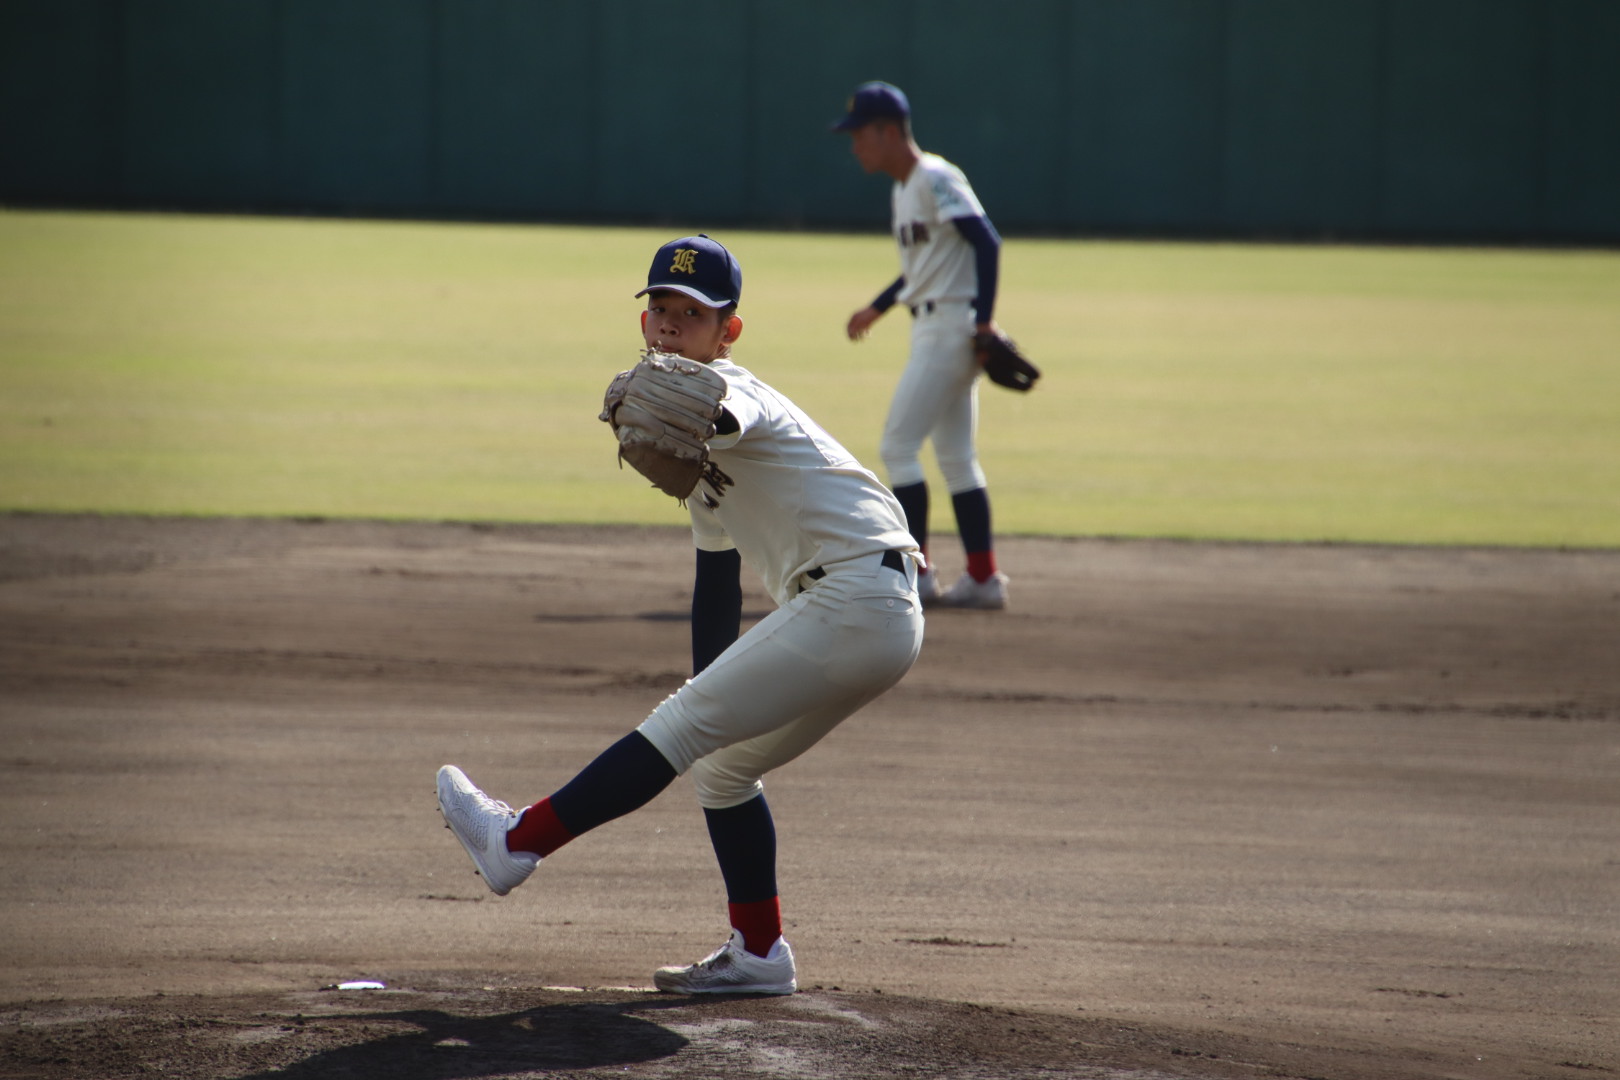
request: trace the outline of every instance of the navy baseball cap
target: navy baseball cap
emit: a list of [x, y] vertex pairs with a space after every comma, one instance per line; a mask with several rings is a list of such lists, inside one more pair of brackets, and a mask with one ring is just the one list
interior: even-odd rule
[[740, 302], [741, 274], [740, 264], [724, 246], [703, 234], [673, 240], [660, 248], [650, 266], [646, 287], [635, 295], [639, 298], [656, 289], [668, 289], [680, 292], [712, 308], [719, 308]]
[[904, 93], [897, 87], [885, 82], [873, 81], [859, 86], [846, 104], [846, 114], [831, 127], [835, 131], [852, 131], [878, 119], [907, 119], [910, 115], [909, 103]]

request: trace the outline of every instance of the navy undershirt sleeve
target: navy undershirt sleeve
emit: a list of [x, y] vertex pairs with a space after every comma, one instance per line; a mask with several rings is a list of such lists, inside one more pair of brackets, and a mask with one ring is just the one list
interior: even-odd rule
[[693, 674], [698, 674], [738, 639], [740, 633], [742, 594], [740, 583], [741, 559], [738, 550], [712, 551], [696, 549], [696, 564], [691, 613]]
[[905, 282], [903, 274], [889, 286], [873, 301], [871, 306], [881, 313], [887, 311], [895, 303], [899, 293]]
[[972, 302], [976, 323], [990, 323], [992, 319], [998, 284], [1000, 237], [988, 218], [983, 216], [953, 218], [958, 231], [974, 249], [977, 281], [977, 294]]

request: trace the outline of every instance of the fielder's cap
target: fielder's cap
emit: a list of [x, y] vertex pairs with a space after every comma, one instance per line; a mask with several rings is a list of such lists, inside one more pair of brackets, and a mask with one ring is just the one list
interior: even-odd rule
[[668, 289], [680, 292], [712, 308], [719, 308], [740, 302], [741, 282], [740, 264], [724, 246], [703, 234], [673, 240], [659, 249], [649, 270], [646, 288], [635, 294], [638, 298], [656, 289]]
[[897, 87], [885, 82], [873, 81], [859, 86], [846, 104], [846, 114], [832, 126], [834, 131], [852, 131], [878, 119], [905, 119], [910, 117], [909, 102], [904, 93]]

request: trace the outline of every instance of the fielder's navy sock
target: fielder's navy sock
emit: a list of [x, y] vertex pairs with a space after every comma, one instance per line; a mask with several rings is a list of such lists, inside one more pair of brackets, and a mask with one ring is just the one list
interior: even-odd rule
[[929, 494], [926, 482], [919, 482], [896, 488], [892, 491], [900, 503], [904, 513], [908, 530], [917, 542], [924, 555], [925, 559], [928, 545], [928, 522], [930, 505]]
[[967, 557], [969, 574], [978, 582], [987, 581], [996, 571], [991, 524], [991, 510], [986, 488], [979, 488], [954, 494], [952, 500], [958, 528]]
[[639, 731], [633, 731], [601, 754], [572, 780], [546, 800], [561, 826], [573, 837], [639, 808], [654, 798], [676, 778], [676, 769]]

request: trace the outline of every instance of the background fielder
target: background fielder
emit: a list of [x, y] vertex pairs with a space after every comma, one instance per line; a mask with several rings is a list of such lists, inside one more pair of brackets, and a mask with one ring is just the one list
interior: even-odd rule
[[880, 446], [881, 457], [912, 533], [927, 555], [929, 495], [920, 458], [923, 441], [931, 439], [951, 499], [968, 569], [950, 589], [941, 591], [931, 566], [918, 585], [924, 603], [997, 610], [1007, 605], [1007, 579], [996, 566], [987, 483], [976, 452], [978, 362], [974, 350], [975, 332], [996, 333], [993, 315], [999, 266], [1000, 240], [963, 173], [944, 158], [921, 150], [912, 137], [909, 101], [900, 89], [882, 81], [860, 85], [834, 129], [850, 133], [852, 151], [867, 173], [882, 172], [893, 178], [892, 225], [900, 256], [901, 275], [869, 305], [853, 314], [846, 325], [849, 338], [858, 341], [896, 301], [908, 307], [913, 315], [909, 359], [893, 397]]
[[[784, 396], [731, 361], [729, 352], [743, 329], [735, 310], [741, 291], [741, 267], [721, 244], [697, 235], [661, 247], [648, 274], [642, 329], [648, 348], [698, 361], [725, 381], [719, 422], [700, 421], [713, 465], [686, 498], [697, 552], [692, 605], [693, 678], [655, 708], [650, 716], [552, 795], [518, 812], [484, 794], [456, 766], [444, 765], [437, 780], [441, 812], [492, 890], [503, 895], [526, 880], [542, 859], [586, 831], [647, 804], [681, 773], [690, 772], [725, 883], [732, 934], [725, 945], [697, 964], [659, 969], [653, 979], [661, 990], [686, 993], [791, 993], [797, 986], [794, 954], [784, 939], [776, 876], [776, 834], [760, 778], [806, 751], [845, 718], [898, 682], [920, 650], [924, 622], [914, 584], [920, 555], [894, 496], [826, 432]], [[740, 637], [743, 561], [758, 572], [778, 608]], [[627, 373], [610, 386], [608, 416], [638, 400], [634, 391], [615, 405], [612, 395], [633, 381]], [[629, 427], [614, 423], [622, 444]]]

